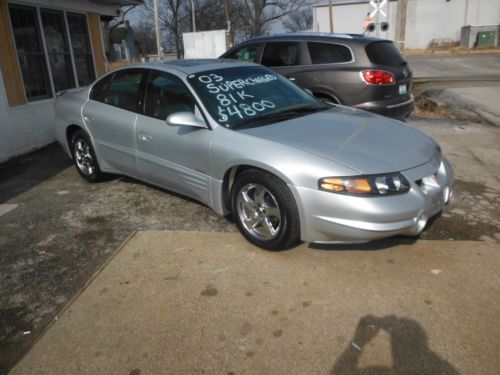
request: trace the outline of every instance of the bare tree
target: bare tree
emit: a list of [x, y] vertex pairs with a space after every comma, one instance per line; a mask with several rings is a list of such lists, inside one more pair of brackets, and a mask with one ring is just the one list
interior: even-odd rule
[[312, 28], [313, 24], [313, 12], [311, 7], [306, 7], [308, 8], [303, 8], [295, 12], [288, 15], [282, 22], [286, 30], [293, 32], [308, 30]]
[[221, 0], [196, 0], [195, 3], [196, 23], [198, 31], [226, 29], [226, 21], [225, 17], [224, 8]]
[[[185, 5], [191, 1], [187, 0], [159, 0], [158, 9], [160, 25], [160, 29], [163, 33], [163, 35], [168, 47], [172, 47], [176, 52], [178, 59], [183, 55], [182, 33], [186, 31], [190, 31], [190, 27], [189, 23], [191, 15], [190, 14], [190, 7]], [[153, 0], [145, 0], [144, 5], [144, 15], [152, 20], [154, 17]]]
[[141, 22], [133, 25], [135, 26], [133, 28], [135, 37], [137, 41], [140, 51], [141, 55], [153, 54], [157, 54], [156, 47], [156, 37], [154, 31], [154, 23], [150, 20], [141, 20]]
[[127, 19], [127, 14], [136, 8], [136, 5], [131, 5], [133, 6], [129, 6], [123, 7], [121, 8], [120, 15], [109, 22], [109, 24], [108, 29], [111, 30], [123, 24], [124, 24]]
[[[231, 24], [237, 42], [253, 36], [261, 35], [268, 31], [272, 23], [282, 18], [291, 15], [313, 0], [231, 0]], [[162, 34], [162, 44], [168, 50], [176, 52], [179, 59], [183, 54], [182, 33], [192, 31], [192, 12], [190, 0], [158, 0], [160, 27]], [[197, 29], [201, 31], [204, 30], [225, 29], [226, 25], [224, 6], [222, 0], [195, 0], [195, 13]], [[137, 7], [142, 9], [142, 17], [138, 17], [139, 20], [134, 22], [136, 27], [142, 23], [149, 25], [150, 20], [154, 19], [153, 0], [145, 0], [144, 5]]]
[[242, 23], [241, 25], [244, 29], [239, 31], [248, 34], [248, 36], [254, 36], [261, 35], [268, 31], [271, 23], [295, 12], [310, 2], [307, 0], [236, 0], [232, 2], [238, 6]]

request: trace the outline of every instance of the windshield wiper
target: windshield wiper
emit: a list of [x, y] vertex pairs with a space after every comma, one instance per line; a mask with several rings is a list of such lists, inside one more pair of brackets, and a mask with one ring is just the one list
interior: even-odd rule
[[315, 106], [308, 105], [304, 106], [300, 106], [292, 107], [282, 110], [272, 112], [265, 114], [261, 116], [250, 118], [241, 122], [233, 127], [233, 129], [239, 128], [239, 127], [252, 124], [269, 121], [286, 119], [292, 117], [296, 117], [296, 115], [300, 115], [307, 114], [331, 108], [327, 105], [313, 105]]

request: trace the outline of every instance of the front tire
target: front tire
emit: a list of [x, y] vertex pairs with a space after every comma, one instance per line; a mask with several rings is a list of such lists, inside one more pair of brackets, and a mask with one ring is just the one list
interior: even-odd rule
[[249, 169], [239, 175], [231, 191], [231, 201], [233, 217], [242, 235], [251, 243], [262, 248], [275, 251], [288, 249], [300, 243], [300, 227], [298, 211], [293, 196], [285, 183], [275, 176], [267, 172], [254, 169]]
[[75, 166], [80, 175], [86, 180], [90, 182], [97, 182], [103, 180], [105, 176], [105, 174], [101, 172], [97, 160], [90, 138], [86, 132], [82, 130], [77, 130], [74, 134], [71, 141], [71, 150]]

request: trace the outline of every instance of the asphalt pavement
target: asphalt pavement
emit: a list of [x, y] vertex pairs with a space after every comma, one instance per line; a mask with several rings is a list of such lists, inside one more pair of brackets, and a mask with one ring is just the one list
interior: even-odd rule
[[500, 53], [496, 54], [475, 54], [426, 56], [410, 57], [407, 58], [416, 79], [431, 78], [435, 79], [450, 78], [454, 78], [468, 80], [480, 79], [490, 77], [495, 77], [500, 78]]
[[500, 108], [499, 104], [500, 92], [500, 54], [475, 54], [450, 56], [450, 55], [413, 57], [407, 58], [414, 74], [415, 88], [415, 94], [420, 95], [424, 94], [440, 106], [446, 106], [459, 115], [468, 113], [494, 125], [500, 126]]

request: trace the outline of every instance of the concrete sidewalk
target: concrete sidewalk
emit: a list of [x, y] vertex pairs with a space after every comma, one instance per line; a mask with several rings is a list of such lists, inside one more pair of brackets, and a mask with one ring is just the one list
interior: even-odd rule
[[499, 371], [500, 319], [500, 249], [498, 245], [478, 242], [424, 241], [377, 250], [376, 245], [330, 250], [301, 247], [282, 253], [264, 252], [244, 242], [239, 234], [190, 232], [143, 232], [135, 235], [80, 295], [71, 303], [19, 364], [12, 370], [12, 374], [267, 374], [366, 374], [375, 369], [379, 375], [386, 369], [398, 374], [493, 374]]
[[450, 96], [454, 96], [457, 101], [462, 103], [462, 107], [468, 108], [468, 109], [497, 126], [500, 126], [500, 83], [499, 85], [486, 87], [473, 87], [453, 88], [449, 88], [445, 90]]
[[500, 105], [498, 104], [500, 99], [500, 82], [482, 83], [473, 83], [465, 87], [463, 85], [434, 83], [421, 85], [416, 92], [416, 96], [422, 96], [433, 103], [433, 107], [447, 109], [455, 118], [475, 122], [486, 122], [500, 127]]

